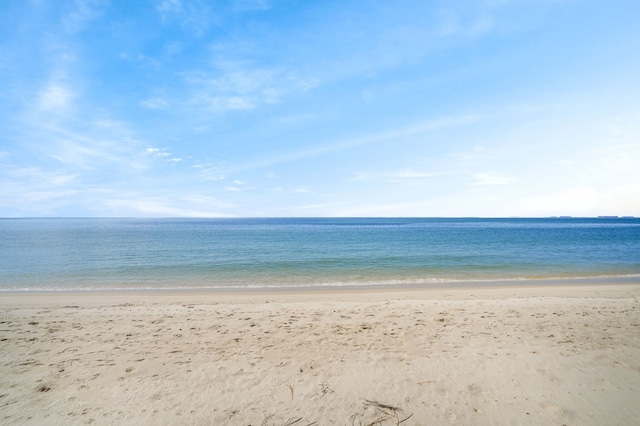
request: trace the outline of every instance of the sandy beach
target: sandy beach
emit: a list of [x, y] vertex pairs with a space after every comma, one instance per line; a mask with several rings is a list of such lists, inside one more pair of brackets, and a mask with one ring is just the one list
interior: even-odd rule
[[621, 425], [638, 424], [640, 416], [640, 283], [624, 285], [589, 285], [398, 290], [214, 293], [77, 293], [3, 294], [0, 298], [0, 424], [49, 424], [339, 425], [425, 425], [456, 424]]

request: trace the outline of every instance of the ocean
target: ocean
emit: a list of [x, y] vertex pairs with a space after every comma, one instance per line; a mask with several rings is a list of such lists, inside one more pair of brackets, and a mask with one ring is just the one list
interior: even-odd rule
[[640, 277], [640, 218], [611, 218], [485, 219], [395, 218], [193, 219], [93, 219], [0, 219], [0, 292], [17, 291], [200, 289], [297, 288], [344, 286], [449, 286], [493, 282], [587, 279]]

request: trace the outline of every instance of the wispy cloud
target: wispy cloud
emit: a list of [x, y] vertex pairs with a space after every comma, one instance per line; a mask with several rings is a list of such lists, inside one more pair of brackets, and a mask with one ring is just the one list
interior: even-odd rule
[[132, 138], [130, 132], [120, 124], [113, 121], [93, 120], [94, 122], [83, 125], [84, 129], [77, 129], [69, 125], [54, 123], [34, 123], [30, 133], [31, 137], [38, 137], [47, 142], [34, 145], [32, 149], [37, 150], [41, 155], [45, 155], [73, 169], [103, 169], [109, 164], [128, 169], [143, 167], [139, 160], [143, 158], [135, 153], [141, 152], [141, 143]]
[[232, 185], [227, 186], [223, 189], [226, 191], [236, 192], [240, 192], [247, 191], [255, 189], [255, 188], [251, 186], [247, 186], [245, 182], [238, 180], [232, 181]]
[[193, 94], [189, 103], [204, 106], [213, 111], [240, 110], [251, 110], [264, 105], [280, 103], [285, 96], [292, 93], [306, 91], [314, 86], [314, 82], [300, 79], [289, 71], [275, 68], [253, 67], [249, 64], [231, 63], [223, 63], [208, 71], [194, 71], [185, 74], [185, 82], [191, 89]]
[[221, 181], [226, 179], [227, 175], [222, 172], [222, 166], [212, 164], [204, 162], [197, 162], [191, 167], [197, 170], [201, 178], [208, 181]]
[[513, 182], [513, 177], [507, 176], [500, 173], [494, 172], [489, 172], [485, 173], [477, 173], [473, 175], [475, 185], [507, 185]]
[[281, 186], [272, 187], [268, 188], [268, 191], [274, 193], [302, 194], [309, 194], [313, 193], [312, 189], [307, 186], [289, 185], [285, 187]]
[[162, 0], [157, 3], [156, 9], [162, 21], [167, 24], [172, 23], [178, 23], [185, 30], [197, 36], [203, 36], [212, 26], [221, 25], [228, 14], [266, 11], [272, 8], [270, 0], [231, 0], [230, 2], [216, 3], [215, 9], [211, 7], [211, 3], [201, 0]]
[[147, 147], [145, 150], [146, 154], [153, 158], [160, 159], [165, 161], [174, 162], [174, 163], [184, 161], [184, 158], [178, 157], [175, 156], [163, 148], [151, 147]]
[[409, 170], [401, 170], [403, 171], [387, 172], [361, 172], [357, 173], [353, 180], [366, 181], [382, 181], [392, 183], [409, 183], [424, 182], [442, 174], [439, 172], [429, 172]]
[[39, 108], [45, 111], [57, 111], [69, 107], [74, 96], [73, 92], [67, 87], [59, 83], [51, 83], [41, 90], [38, 96], [37, 100]]
[[105, 0], [75, 0], [70, 5], [70, 10], [63, 18], [63, 27], [67, 33], [72, 34], [78, 33], [86, 29], [89, 24], [100, 16], [102, 10], [109, 2]]
[[146, 99], [140, 102], [140, 105], [146, 108], [154, 110], [167, 109], [170, 105], [168, 100], [164, 98], [158, 97], [154, 97]]
[[468, 9], [465, 11], [457, 10], [452, 7], [440, 11], [437, 15], [436, 23], [435, 27], [437, 35], [441, 37], [462, 36], [476, 36], [484, 34], [490, 31], [494, 24], [494, 17], [489, 14], [486, 10], [470, 14]]
[[7, 164], [0, 169], [0, 208], [8, 212], [12, 211], [21, 215], [45, 215], [49, 214], [61, 205], [73, 202], [73, 197], [78, 195], [78, 185], [77, 176], [69, 173], [64, 170], [56, 169], [50, 170], [35, 166], [20, 167]]
[[369, 134], [358, 137], [317, 146], [295, 152], [290, 152], [277, 156], [266, 158], [229, 167], [229, 170], [235, 172], [245, 170], [249, 170], [271, 166], [282, 163], [323, 155], [328, 153], [371, 144], [392, 141], [400, 141], [406, 138], [437, 130], [454, 127], [463, 127], [478, 122], [482, 117], [476, 114], [464, 114], [456, 116], [446, 116], [422, 121], [399, 128], [373, 134]]
[[208, 96], [204, 94], [201, 94], [191, 100], [194, 102], [205, 105], [209, 110], [218, 111], [238, 110], [249, 111], [255, 109], [258, 104], [258, 99], [252, 97], [234, 96]]
[[103, 204], [105, 209], [113, 215], [120, 215], [124, 216], [131, 215], [141, 215], [151, 217], [200, 217], [205, 218], [228, 217], [234, 215], [220, 212], [236, 205], [219, 201], [217, 198], [198, 195], [179, 197], [168, 197], [164, 196], [152, 197], [145, 197], [138, 194], [130, 194], [125, 198], [114, 198], [105, 200]]
[[332, 16], [328, 27], [312, 27], [308, 33], [304, 35], [306, 44], [321, 44], [314, 35], [328, 39], [334, 47], [323, 54], [324, 61], [312, 70], [306, 70], [319, 81], [326, 85], [342, 81], [351, 81], [357, 78], [368, 78], [403, 68], [404, 66], [417, 63], [445, 48], [488, 36], [494, 30], [496, 18], [494, 11], [495, 6], [482, 6], [466, 2], [453, 2], [439, 3], [436, 8], [432, 2], [418, 2], [409, 7], [398, 8], [394, 3], [381, 3], [371, 8], [366, 13], [354, 14], [347, 19], [342, 15]]
[[592, 215], [597, 213], [599, 204], [602, 202], [602, 196], [596, 188], [589, 186], [582, 186], [554, 191], [547, 191], [543, 194], [531, 195], [526, 195], [519, 200], [519, 205], [514, 209], [525, 215], [542, 216], [558, 214], [577, 215]]
[[[375, 24], [359, 18], [348, 19], [349, 25], [337, 17], [331, 21], [331, 27], [312, 27], [300, 42], [294, 44], [276, 31], [268, 32], [269, 37], [257, 43], [255, 37], [264, 36], [263, 32], [249, 29], [253, 37], [239, 33], [216, 41], [211, 47], [213, 66], [209, 69], [194, 69], [184, 73], [186, 86], [191, 88], [190, 102], [215, 112], [232, 111], [251, 111], [266, 105], [279, 104], [290, 95], [337, 83], [399, 67], [407, 63], [412, 63], [438, 49], [439, 27], [446, 25], [448, 36], [470, 37], [489, 33], [494, 19], [488, 9], [467, 11], [453, 7], [441, 16], [433, 16], [427, 7], [412, 12], [402, 12], [403, 24], [400, 28], [394, 19], [389, 20], [388, 25], [378, 26], [389, 9], [397, 13], [397, 8], [381, 6], [369, 11], [378, 19]], [[164, 21], [183, 20], [193, 14], [211, 15], [210, 11], [200, 11], [202, 5], [198, 1], [191, 6], [181, 0], [164, 0], [157, 7]], [[300, 44], [316, 45], [322, 43], [311, 34], [317, 34], [334, 41], [335, 49], [323, 52], [321, 62], [309, 51], [300, 50]], [[269, 2], [258, 0], [236, 0], [231, 8], [237, 12], [270, 9]], [[358, 25], [359, 30], [354, 32], [353, 25]]]
[[28, 167], [9, 167], [5, 172], [5, 176], [17, 181], [40, 185], [42, 187], [48, 187], [52, 186], [56, 187], [66, 185], [71, 182], [76, 178], [76, 175], [68, 173], [62, 170], [43, 170], [41, 167], [32, 166]]
[[205, 34], [216, 20], [210, 5], [200, 0], [190, 0], [186, 1], [180, 0], [161, 0], [156, 7], [162, 21], [167, 24], [176, 23], [184, 30], [197, 36], [201, 36]]

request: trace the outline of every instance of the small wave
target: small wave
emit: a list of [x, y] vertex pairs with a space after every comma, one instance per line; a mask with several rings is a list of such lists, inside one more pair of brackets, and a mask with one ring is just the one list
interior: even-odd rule
[[633, 280], [640, 279], [640, 274], [625, 274], [621, 275], [609, 274], [581, 276], [561, 276], [527, 277], [522, 276], [491, 278], [427, 278], [393, 279], [366, 281], [338, 281], [287, 283], [259, 283], [249, 282], [238, 284], [228, 284], [212, 285], [208, 284], [164, 285], [139, 285], [135, 286], [105, 285], [69, 287], [53, 286], [22, 287], [18, 286], [0, 288], [0, 293], [30, 293], [53, 292], [58, 293], [87, 292], [144, 292], [173, 291], [232, 291], [255, 290], [304, 290], [342, 288], [364, 289], [369, 288], [413, 288], [422, 286], [454, 288], [458, 285], [464, 287], [475, 285], [485, 286], [491, 284], [502, 285], [510, 283], [526, 284], [545, 283], [557, 282], [561, 283], [584, 282], [602, 282], [606, 280], [617, 281]]

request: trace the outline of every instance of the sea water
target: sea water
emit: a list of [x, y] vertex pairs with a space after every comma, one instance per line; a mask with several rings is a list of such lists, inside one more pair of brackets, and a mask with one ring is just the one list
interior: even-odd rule
[[459, 219], [365, 219], [308, 218], [302, 219], [0, 219], [0, 291], [144, 289], [223, 289], [346, 286], [416, 286], [453, 285], [457, 283], [598, 278], [640, 277], [640, 218]]

